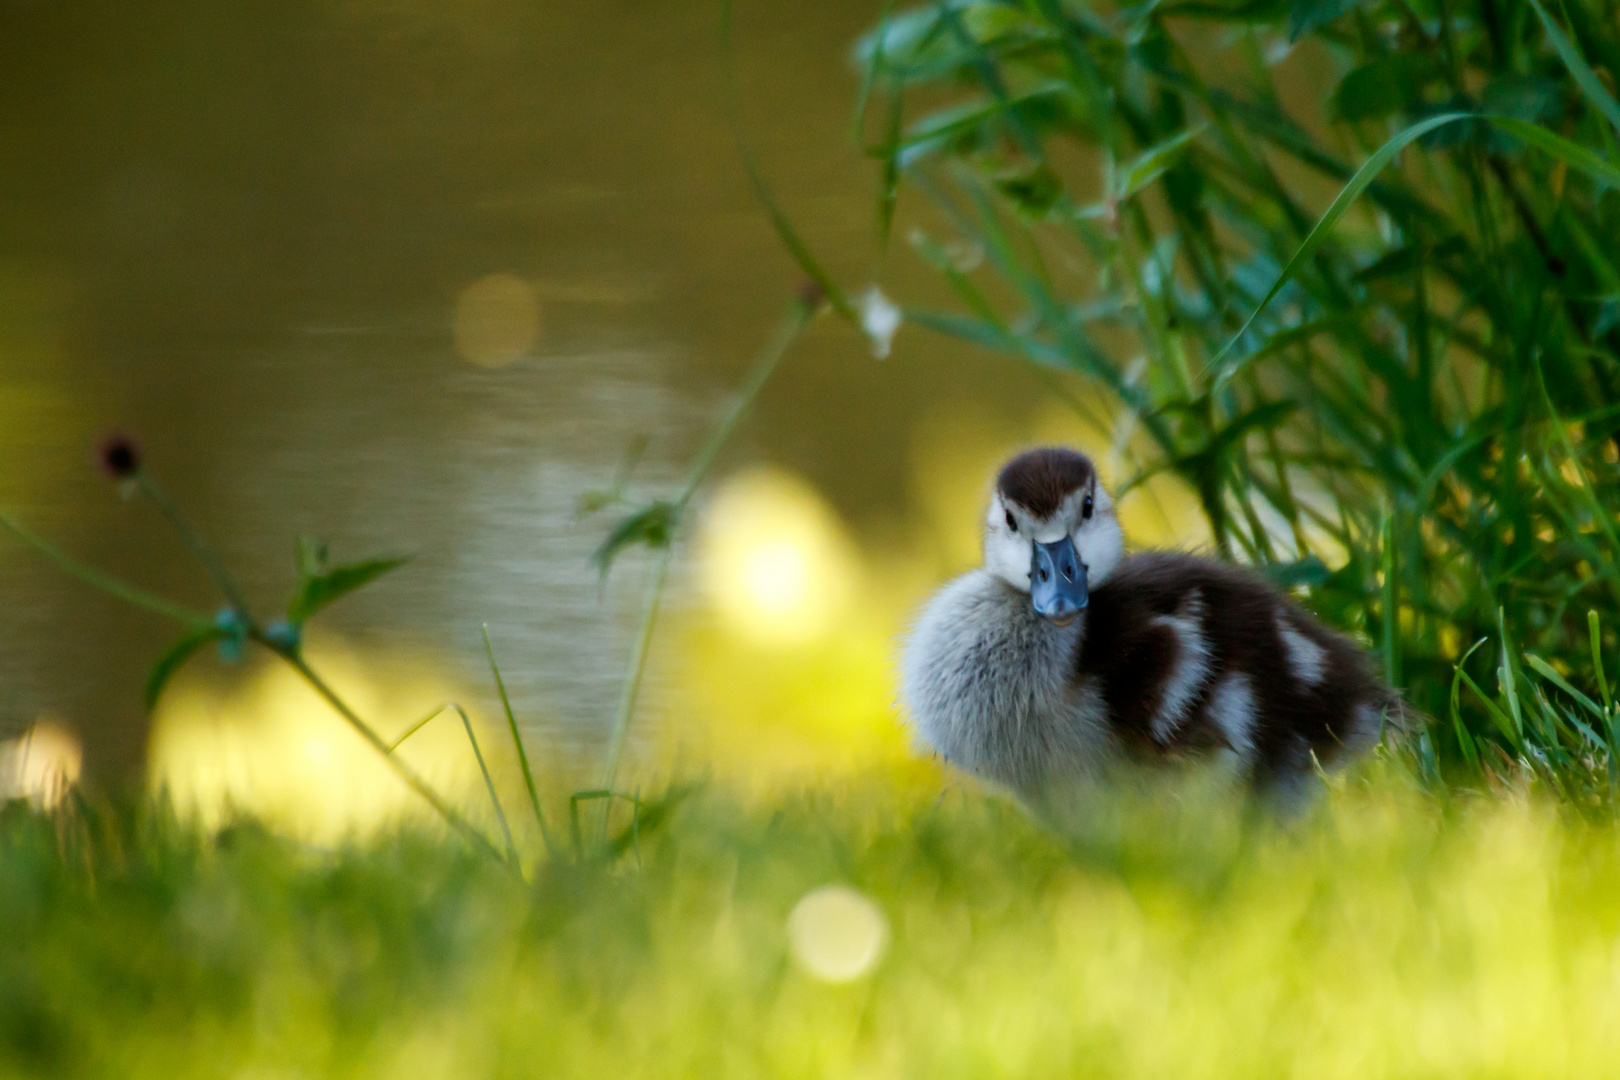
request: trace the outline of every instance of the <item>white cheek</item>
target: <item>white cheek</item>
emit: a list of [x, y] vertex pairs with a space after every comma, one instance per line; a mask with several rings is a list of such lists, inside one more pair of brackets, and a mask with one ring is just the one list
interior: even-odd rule
[[1020, 537], [999, 530], [987, 536], [985, 544], [985, 569], [1019, 590], [1028, 591], [1030, 587], [1029, 575], [1031, 560], [1030, 544]]
[[1099, 515], [1076, 532], [1074, 538], [1077, 551], [1081, 561], [1087, 568], [1089, 585], [1094, 588], [1109, 576], [1119, 561], [1123, 548], [1123, 537], [1115, 517], [1111, 515]]

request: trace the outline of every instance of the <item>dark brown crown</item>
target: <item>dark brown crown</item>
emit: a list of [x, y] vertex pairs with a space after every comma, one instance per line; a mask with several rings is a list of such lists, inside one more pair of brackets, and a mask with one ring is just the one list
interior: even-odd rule
[[1093, 483], [1094, 470], [1089, 458], [1071, 449], [1054, 447], [1030, 450], [1014, 458], [1005, 465], [998, 476], [997, 489], [1004, 499], [1015, 503], [1037, 517], [1045, 518], [1056, 512], [1065, 498], [1074, 492]]

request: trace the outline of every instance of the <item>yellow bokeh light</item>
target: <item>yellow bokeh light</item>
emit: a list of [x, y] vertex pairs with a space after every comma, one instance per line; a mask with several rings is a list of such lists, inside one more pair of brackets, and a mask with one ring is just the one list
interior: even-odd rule
[[844, 885], [826, 885], [811, 891], [796, 904], [788, 919], [788, 933], [791, 949], [798, 962], [815, 977], [831, 983], [849, 982], [871, 971], [881, 957], [889, 937], [888, 922], [881, 908], [863, 893]]
[[805, 606], [810, 598], [810, 581], [812, 574], [808, 554], [802, 545], [786, 540], [761, 544], [745, 554], [741, 572], [741, 591], [761, 614], [786, 619]]
[[[406, 818], [429, 821], [433, 813], [368, 744], [288, 666], [270, 663], [225, 687], [183, 677], [166, 692], [154, 721], [149, 772], [152, 788], [166, 791], [180, 811], [195, 815], [206, 827], [218, 827], [238, 812], [254, 815], [299, 838], [318, 843], [333, 843], [350, 836], [362, 836]], [[383, 738], [391, 737], [455, 696], [453, 686], [419, 658], [370, 654], [364, 659], [335, 644], [317, 642], [309, 661], [358, 713], [376, 725]], [[413, 736], [399, 752], [405, 761], [437, 788], [467, 806], [478, 806], [476, 767], [459, 718], [449, 712]], [[487, 755], [498, 740], [480, 738]]]
[[893, 643], [910, 596], [895, 593], [899, 576], [863, 574], [860, 553], [833, 512], [804, 480], [777, 469], [753, 468], [727, 479], [707, 509], [699, 537], [701, 579], [715, 619], [698, 610], [681, 620], [676, 635], [679, 704], [664, 730], [667, 750], [679, 760], [740, 783], [765, 788], [819, 774], [855, 772], [906, 758], [909, 752], [893, 708]]
[[82, 746], [77, 736], [63, 725], [47, 717], [38, 721], [18, 738], [0, 742], [0, 801], [11, 798], [25, 798], [45, 808], [53, 808], [70, 787], [79, 780], [82, 766]]
[[480, 366], [494, 368], [510, 363], [532, 349], [538, 341], [541, 328], [541, 313], [535, 289], [527, 282], [509, 273], [495, 273], [482, 278], [464, 288], [457, 299], [453, 319], [453, 336], [457, 351], [465, 359]]
[[825, 636], [849, 604], [855, 587], [858, 560], [839, 520], [814, 489], [800, 478], [779, 469], [754, 468], [733, 476], [722, 485], [704, 515], [701, 546], [702, 568], [707, 591], [730, 630], [752, 642], [771, 647], [801, 646]]

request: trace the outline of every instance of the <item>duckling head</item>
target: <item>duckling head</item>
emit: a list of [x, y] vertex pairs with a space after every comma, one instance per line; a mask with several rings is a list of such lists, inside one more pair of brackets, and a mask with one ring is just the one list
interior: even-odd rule
[[1068, 626], [1088, 605], [1089, 591], [1101, 584], [1117, 565], [1123, 549], [1122, 535], [1111, 499], [1098, 481], [1094, 467], [1088, 457], [1065, 447], [1031, 449], [1009, 460], [1000, 471], [985, 524], [984, 568], [1016, 589], [1029, 594], [1034, 611], [1055, 626]]

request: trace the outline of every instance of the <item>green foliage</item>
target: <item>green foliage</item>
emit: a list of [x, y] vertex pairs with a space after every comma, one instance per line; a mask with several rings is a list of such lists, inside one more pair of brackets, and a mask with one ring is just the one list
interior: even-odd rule
[[[914, 311], [913, 321], [1082, 378], [1138, 420], [1137, 477], [1170, 472], [1196, 492], [1220, 553], [1260, 565], [1314, 568], [1293, 581], [1314, 609], [1372, 644], [1419, 710], [1437, 719], [1425, 741], [1429, 774], [1473, 782], [1527, 769], [1584, 803], [1610, 804], [1608, 728], [1523, 656], [1530, 655], [1596, 702], [1587, 610], [1615, 648], [1620, 608], [1620, 266], [1611, 239], [1620, 234], [1620, 113], [1611, 88], [1620, 64], [1620, 33], [1608, 5], [1589, 0], [1523, 6], [1490, 0], [1234, 0], [1107, 7], [1053, 0], [950, 0], [890, 14], [855, 49], [873, 99], [906, 119], [869, 150], [882, 162], [883, 199], [920, 194], [930, 209], [915, 247], [961, 298], [963, 311]], [[1512, 659], [1495, 695], [1472, 691], [1490, 680], [1488, 653], [1462, 650], [1489, 637]], [[1302, 101], [1298, 90], [1321, 72], [1337, 73], [1322, 101]], [[972, 272], [941, 256], [955, 244], [984, 253]]]
[[[1495, 694], [1489, 693], [1460, 663], [1454, 668], [1446, 725], [1455, 736], [1461, 757], [1457, 779], [1489, 788], [1522, 776], [1541, 784], [1596, 820], [1620, 818], [1620, 715], [1610, 697], [1602, 647], [1601, 621], [1596, 611], [1588, 613], [1590, 656], [1578, 671], [1595, 684], [1597, 699], [1573, 685], [1574, 671], [1561, 670], [1543, 657], [1517, 649], [1504, 623], [1499, 629]], [[1464, 686], [1489, 719], [1495, 738], [1482, 742], [1469, 730], [1462, 713]], [[1469, 656], [1488, 643], [1483, 638], [1469, 649]]]
[[287, 620], [295, 625], [300, 625], [324, 607], [409, 562], [410, 556], [380, 558], [333, 567], [329, 565], [326, 547], [301, 537], [298, 545], [299, 587], [288, 605]]
[[229, 629], [216, 625], [207, 625], [186, 632], [171, 645], [150, 670], [144, 689], [143, 704], [148, 711], [155, 708], [165, 686], [191, 656], [208, 644], [225, 640], [229, 635]]
[[643, 507], [618, 522], [593, 554], [592, 562], [602, 576], [606, 576], [617, 557], [627, 548], [643, 544], [656, 550], [670, 546], [681, 508], [670, 502], [660, 500]]

